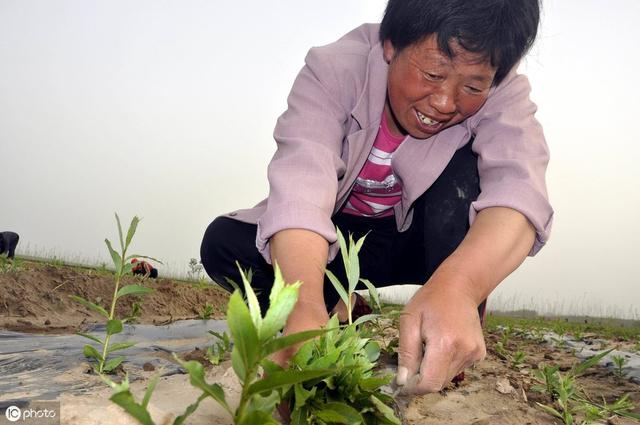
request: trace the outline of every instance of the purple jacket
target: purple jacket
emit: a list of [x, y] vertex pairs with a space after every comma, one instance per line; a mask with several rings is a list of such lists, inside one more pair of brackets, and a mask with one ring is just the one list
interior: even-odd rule
[[[266, 260], [270, 262], [269, 238], [280, 230], [291, 228], [307, 229], [322, 235], [330, 244], [329, 259], [333, 259], [338, 250], [337, 237], [331, 218], [345, 203], [352, 187], [371, 150], [379, 127], [387, 90], [387, 67], [378, 37], [379, 24], [364, 24], [332, 44], [311, 49], [288, 97], [288, 109], [279, 117], [274, 133], [277, 150], [268, 167], [269, 196], [253, 208], [231, 212], [225, 216], [257, 225], [256, 245]], [[475, 134], [472, 149], [477, 153], [481, 193], [470, 209], [469, 218], [472, 223], [477, 212], [487, 207], [500, 206], [512, 208], [524, 214], [536, 229], [537, 237], [529, 255], [534, 255], [544, 244], [549, 236], [553, 213], [547, 197], [545, 174], [549, 154], [541, 126], [534, 117], [537, 107], [529, 98], [530, 87], [527, 79], [513, 70], [498, 87], [492, 88], [485, 104], [477, 113], [461, 123], [446, 129], [426, 140], [415, 139], [409, 136], [394, 153], [392, 166], [403, 187], [402, 201], [394, 207], [398, 230], [403, 231], [410, 226], [413, 213], [411, 204], [433, 184], [458, 149], [466, 144]]]

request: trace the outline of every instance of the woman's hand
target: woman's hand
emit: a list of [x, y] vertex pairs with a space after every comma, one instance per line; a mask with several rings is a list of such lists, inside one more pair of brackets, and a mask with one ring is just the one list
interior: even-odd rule
[[426, 285], [416, 294], [405, 308], [400, 318], [399, 366], [396, 381], [408, 393], [420, 394], [439, 391], [464, 369], [483, 359], [487, 355], [476, 302], [465, 293], [449, 288], [444, 284], [432, 283]]
[[419, 394], [441, 390], [458, 373], [485, 357], [486, 350], [477, 308], [501, 281], [520, 265], [532, 247], [535, 236], [534, 228], [522, 214], [509, 208], [493, 207], [481, 211], [461, 244], [441, 265], [407, 305], [400, 319], [399, 367], [396, 381], [398, 385], [404, 385], [407, 391]]
[[[323, 302], [320, 306], [316, 303], [309, 303], [299, 300], [289, 317], [283, 333], [284, 335], [288, 335], [304, 331], [319, 329], [326, 326], [329, 317]], [[288, 347], [274, 354], [272, 360], [282, 367], [287, 368], [289, 360], [298, 350], [301, 344]]]

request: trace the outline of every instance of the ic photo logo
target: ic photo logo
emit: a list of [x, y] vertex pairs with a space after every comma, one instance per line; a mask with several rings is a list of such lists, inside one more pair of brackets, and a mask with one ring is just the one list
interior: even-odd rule
[[14, 422], [18, 421], [21, 417], [21, 410], [19, 407], [15, 406], [12, 405], [7, 408], [5, 412], [5, 415], [8, 421], [13, 422]]

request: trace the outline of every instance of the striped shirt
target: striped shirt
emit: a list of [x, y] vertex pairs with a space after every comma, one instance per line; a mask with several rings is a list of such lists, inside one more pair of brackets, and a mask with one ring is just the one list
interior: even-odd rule
[[405, 138], [392, 135], [389, 129], [386, 116], [383, 111], [380, 127], [372, 149], [365, 164], [359, 174], [353, 187], [347, 202], [341, 211], [353, 215], [368, 217], [388, 217], [394, 214], [393, 207], [401, 200], [402, 186], [395, 176], [391, 164], [393, 154]]

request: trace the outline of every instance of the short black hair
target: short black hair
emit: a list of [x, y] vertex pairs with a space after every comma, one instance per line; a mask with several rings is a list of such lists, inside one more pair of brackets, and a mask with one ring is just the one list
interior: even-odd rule
[[440, 50], [450, 57], [455, 56], [450, 44], [454, 40], [467, 51], [484, 55], [497, 70], [492, 84], [497, 85], [502, 81], [514, 65], [522, 58], [532, 45], [536, 37], [540, 18], [540, 9], [539, 0], [389, 0], [384, 15], [380, 29], [380, 38], [382, 42], [389, 40], [397, 52], [436, 33]]

